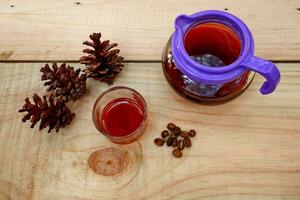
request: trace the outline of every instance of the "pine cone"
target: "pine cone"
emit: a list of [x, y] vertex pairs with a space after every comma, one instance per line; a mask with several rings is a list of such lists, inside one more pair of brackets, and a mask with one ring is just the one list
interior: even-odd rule
[[75, 101], [87, 93], [86, 84], [86, 79], [87, 79], [85, 74], [81, 74], [79, 77], [80, 71], [80, 69], [74, 71], [74, 68], [64, 63], [59, 66], [61, 67], [58, 67], [56, 63], [52, 63], [52, 69], [50, 68], [48, 64], [47, 64], [42, 68], [40, 70], [42, 73], [41, 77], [42, 81], [47, 80], [44, 84], [45, 86], [50, 85], [47, 89], [53, 97], [60, 97], [65, 102], [67, 102], [71, 100]]
[[88, 78], [93, 78], [109, 84], [109, 85], [113, 83], [113, 80], [117, 74], [121, 71], [124, 66], [122, 62], [124, 58], [118, 55], [120, 51], [119, 49], [112, 49], [118, 45], [115, 43], [109, 44], [109, 39], [102, 42], [100, 41], [101, 33], [94, 33], [89, 36], [92, 42], [87, 41], [83, 42], [83, 44], [91, 47], [93, 49], [87, 48], [82, 51], [90, 55], [86, 56], [82, 56], [79, 61], [83, 64], [87, 65], [87, 67], [84, 71], [87, 75]]
[[35, 126], [38, 121], [40, 121], [39, 131], [49, 126], [49, 128], [48, 132], [52, 132], [50, 131], [55, 128], [57, 133], [61, 127], [63, 128], [67, 125], [69, 125], [76, 113], [72, 113], [62, 100], [59, 98], [55, 99], [51, 96], [49, 97], [43, 96], [43, 99], [41, 98], [36, 94], [34, 94], [33, 98], [34, 104], [32, 104], [28, 98], [25, 99], [25, 103], [22, 108], [17, 112], [29, 112], [22, 118], [22, 122], [25, 122], [30, 119], [31, 123], [32, 121], [31, 128]]

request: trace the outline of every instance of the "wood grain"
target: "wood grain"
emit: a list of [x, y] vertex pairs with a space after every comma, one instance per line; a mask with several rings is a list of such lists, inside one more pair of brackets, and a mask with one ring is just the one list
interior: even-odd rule
[[[43, 91], [39, 70], [42, 64], [21, 63], [17, 64], [1, 64], [0, 85], [0, 200], [17, 199], [56, 200], [129, 199], [147, 199], [248, 200], [252, 199], [269, 200], [300, 200], [300, 84], [300, 72], [298, 64], [279, 64], [282, 75], [282, 80], [276, 92], [267, 96], [261, 95], [258, 90], [263, 81], [258, 75], [251, 86], [242, 96], [227, 104], [216, 106], [203, 106], [187, 100], [177, 95], [169, 86], [163, 76], [160, 64], [127, 64], [126, 69], [116, 80], [115, 85], [125, 85], [135, 88], [143, 94], [149, 106], [149, 125], [145, 134], [139, 143], [133, 144], [135, 149], [140, 147], [143, 153], [142, 164], [134, 166], [125, 174], [114, 177], [105, 177], [95, 174], [88, 166], [87, 159], [89, 155], [100, 147], [113, 145], [105, 137], [98, 133], [92, 124], [91, 113], [93, 103], [98, 95], [109, 87], [92, 80], [88, 82], [89, 94], [70, 106], [77, 115], [71, 125], [57, 134], [28, 128], [31, 125], [21, 123], [22, 115], [16, 112], [22, 105], [25, 97]], [[155, 147], [153, 140], [170, 120], [187, 129], [195, 128], [199, 133], [193, 141], [193, 147], [185, 151], [183, 159], [176, 159], [171, 156], [171, 149]]]
[[29, 0], [25, 1], [19, 0], [1, 2], [0, 7], [0, 52], [0, 60], [78, 60], [83, 49], [82, 42], [87, 39], [90, 33], [102, 31], [104, 38], [119, 43], [122, 55], [128, 60], [160, 60], [163, 47], [174, 30], [173, 23], [176, 16], [184, 13], [191, 14], [200, 10], [216, 9], [221, 10], [225, 9], [238, 16], [248, 24], [252, 31], [256, 42], [256, 54], [267, 59], [276, 60], [299, 60], [300, 54], [300, 25], [299, 21], [300, 15], [300, 0], [279, 0], [249, 1], [229, 0], [225, 1], [213, 0], [191, 0], [187, 1], [159, 0], [144, 1], [138, 0], [80, 0], [76, 1], [46, 0]]

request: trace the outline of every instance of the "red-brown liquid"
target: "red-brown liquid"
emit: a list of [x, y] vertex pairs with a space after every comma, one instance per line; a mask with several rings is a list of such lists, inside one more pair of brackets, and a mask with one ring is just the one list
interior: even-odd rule
[[[219, 23], [210, 22], [197, 25], [191, 28], [186, 34], [184, 39], [186, 52], [191, 56], [191, 58], [199, 63], [211, 67], [225, 67], [237, 60], [240, 54], [242, 44], [238, 34], [234, 32], [231, 28]], [[172, 54], [169, 43], [166, 51], [165, 58], [163, 62], [163, 68], [167, 79], [176, 91], [185, 96], [201, 101], [209, 101], [213, 99], [216, 101], [225, 101], [239, 94], [248, 83], [248, 77], [250, 72], [245, 72], [236, 80], [220, 85], [213, 86], [211, 85], [206, 85], [188, 80], [176, 67], [172, 60], [167, 60], [167, 54]]]
[[117, 137], [123, 137], [128, 135], [135, 131], [138, 127], [139, 128], [143, 120], [143, 114], [142, 110], [139, 106], [134, 100], [127, 98], [119, 98], [112, 101], [106, 105], [102, 112], [101, 119], [100, 119], [104, 129], [109, 135]]
[[231, 29], [223, 24], [210, 22], [211, 23], [206, 23], [197, 25], [190, 29], [187, 33], [185, 37], [185, 48], [187, 52], [190, 56], [200, 56], [209, 54], [214, 56], [222, 61], [226, 65], [233, 63], [239, 56], [241, 49], [241, 42], [239, 36]]

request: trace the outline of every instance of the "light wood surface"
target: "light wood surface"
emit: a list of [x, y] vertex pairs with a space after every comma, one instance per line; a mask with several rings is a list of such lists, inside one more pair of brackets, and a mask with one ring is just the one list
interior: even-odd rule
[[[109, 87], [94, 80], [88, 80], [89, 94], [71, 105], [77, 116], [71, 125], [56, 134], [29, 128], [29, 123], [21, 123], [22, 114], [16, 112], [23, 104], [24, 98], [36, 92], [43, 92], [39, 69], [44, 64], [36, 63], [2, 63], [0, 77], [0, 200], [17, 199], [55, 200], [134, 199], [169, 199], [250, 200], [254, 199], [265, 200], [300, 200], [300, 84], [300, 72], [298, 64], [278, 64], [283, 78], [276, 92], [265, 97], [258, 92], [263, 80], [258, 75], [251, 86], [242, 96], [227, 104], [216, 106], [203, 106], [187, 100], [177, 95], [166, 82], [159, 63], [129, 63], [117, 79], [114, 86], [123, 85], [135, 88], [145, 97], [149, 108], [149, 123], [146, 133], [139, 143], [134, 144], [133, 148], [143, 150], [141, 163], [135, 162], [121, 175], [114, 177], [106, 177], [95, 174], [88, 166], [86, 161], [89, 155], [100, 147], [112, 145], [105, 137], [98, 133], [92, 123], [91, 116], [92, 105], [98, 95]], [[172, 158], [170, 149], [165, 147], [161, 148], [154, 146], [153, 140], [170, 120], [187, 129], [194, 128], [199, 133], [194, 139], [192, 148], [184, 151], [184, 157], [180, 159]]]
[[103, 0], [41, 0], [37, 1], [33, 0], [3, 0], [0, 5], [0, 60], [78, 60], [83, 49], [82, 42], [87, 39], [89, 34], [93, 32], [102, 32], [104, 38], [119, 43], [122, 55], [128, 60], [160, 60], [162, 48], [174, 30], [173, 23], [174, 19], [177, 15], [185, 13], [190, 14], [200, 10], [215, 9], [222, 10], [226, 9], [246, 22], [252, 31], [255, 39], [257, 55], [272, 60], [299, 60], [300, 54], [300, 11], [296, 9], [300, 7], [300, 0], [267, 0], [249, 1], [229, 0], [225, 1], [215, 0], [192, 0], [186, 1], [164, 0], [113, 0], [109, 1]]
[[[173, 199], [182, 200], [300, 200], [300, 194], [300, 39], [300, 0], [290, 0], [238, 1], [202, 0], [177, 1], [173, 0], [51, 0], [28, 1], [14, 0], [3, 0], [0, 4], [0, 99], [0, 200], [149, 200]], [[277, 90], [271, 95], [263, 96], [259, 92], [263, 79], [257, 75], [248, 90], [235, 100], [223, 105], [213, 106], [203, 106], [182, 98], [173, 91], [163, 76], [160, 61], [162, 48], [173, 31], [173, 21], [176, 16], [183, 13], [191, 14], [197, 11], [208, 9], [227, 10], [242, 19], [251, 29], [255, 39], [256, 55], [279, 62], [282, 78]], [[69, 106], [77, 114], [71, 125], [59, 132], [48, 134], [46, 130], [39, 132], [36, 128], [30, 129], [30, 123], [21, 123], [22, 114], [16, 112], [23, 105], [25, 97], [31, 96], [35, 92], [40, 94], [45, 91], [40, 80], [40, 68], [49, 60], [77, 61], [82, 54], [83, 43], [91, 32], [103, 32], [103, 38], [119, 43], [121, 54], [128, 61], [143, 61], [139, 63], [128, 62], [125, 69], [116, 80], [114, 85], [125, 85], [138, 90], [146, 99], [149, 110], [149, 123], [145, 134], [140, 141], [128, 146], [117, 146], [113, 144], [97, 131], [92, 122], [91, 113], [93, 104], [97, 96], [109, 87], [94, 80], [88, 80], [89, 94]], [[87, 160], [90, 154], [103, 147], [113, 147], [122, 148], [129, 156], [129, 164], [121, 174], [113, 177], [107, 177], [96, 174], [90, 169]], [[155, 147], [153, 141], [171, 120], [185, 129], [195, 129], [199, 133], [192, 141], [192, 148], [184, 151], [183, 159], [177, 159], [171, 156], [171, 149]], [[77, 63], [72, 63], [76, 67], [83, 67]]]

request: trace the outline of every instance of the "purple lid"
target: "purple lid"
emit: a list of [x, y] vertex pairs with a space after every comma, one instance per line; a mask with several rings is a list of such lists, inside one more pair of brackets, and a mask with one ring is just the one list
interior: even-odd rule
[[[252, 35], [248, 27], [238, 18], [226, 12], [213, 10], [209, 10], [196, 13], [190, 16], [186, 15], [181, 15], [176, 18], [175, 23], [175, 31], [172, 38], [172, 50], [174, 62], [178, 69], [192, 80], [198, 82], [210, 85], [223, 84], [235, 80], [244, 72], [248, 70], [254, 71], [265, 77], [266, 80], [260, 90], [262, 94], [268, 94], [274, 91], [280, 80], [280, 73], [276, 65], [270, 62], [254, 56], [254, 43]], [[200, 64], [189, 56], [185, 49], [184, 42], [185, 33], [189, 30], [189, 28], [200, 22], [216, 22], [224, 24], [232, 28], [237, 31], [242, 42], [242, 49], [239, 58], [231, 64], [223, 67], [210, 67]]]

